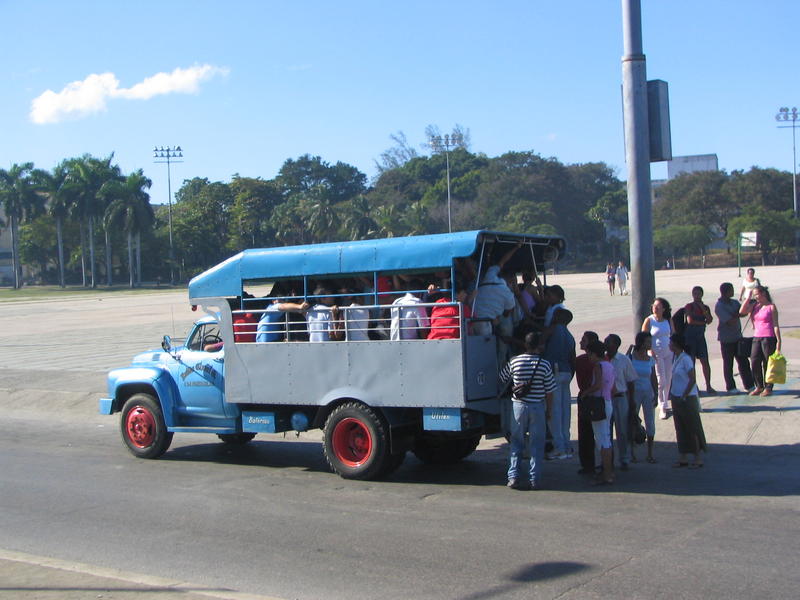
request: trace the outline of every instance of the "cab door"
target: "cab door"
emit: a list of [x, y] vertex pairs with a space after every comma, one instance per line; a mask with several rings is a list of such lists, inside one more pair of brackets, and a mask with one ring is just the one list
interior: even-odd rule
[[218, 323], [214, 322], [198, 323], [190, 335], [184, 348], [177, 353], [177, 359], [172, 365], [174, 380], [178, 386], [180, 398], [176, 407], [183, 426], [223, 426], [218, 421], [233, 416], [228, 414], [229, 408], [224, 401], [224, 349], [213, 351], [204, 350], [208, 345], [222, 342]]

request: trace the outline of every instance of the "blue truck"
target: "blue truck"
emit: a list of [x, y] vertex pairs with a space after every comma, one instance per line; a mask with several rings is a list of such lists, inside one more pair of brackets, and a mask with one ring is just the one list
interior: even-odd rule
[[[130, 366], [113, 370], [108, 374], [108, 396], [99, 400], [101, 414], [120, 413], [121, 436], [128, 449], [139, 458], [157, 458], [167, 451], [176, 432], [212, 433], [228, 444], [245, 444], [259, 434], [322, 429], [324, 457], [332, 470], [344, 478], [373, 479], [396, 470], [410, 450], [424, 462], [449, 463], [472, 454], [484, 434], [501, 432], [501, 407], [497, 379], [497, 340], [491, 331], [478, 336], [471, 331], [480, 314], [467, 319], [466, 307], [481, 293], [480, 276], [503, 255], [508, 271], [541, 273], [565, 252], [562, 237], [480, 231], [447, 234], [246, 250], [193, 278], [188, 285], [189, 303], [203, 312], [183, 342], [164, 337], [161, 348], [137, 355]], [[429, 335], [438, 326], [420, 318], [406, 326], [407, 314], [433, 315], [433, 309], [446, 310], [449, 335]], [[459, 287], [473, 291], [467, 304], [457, 301]], [[438, 297], [435, 303], [420, 300], [433, 289]], [[411, 307], [399, 300], [413, 296]]]

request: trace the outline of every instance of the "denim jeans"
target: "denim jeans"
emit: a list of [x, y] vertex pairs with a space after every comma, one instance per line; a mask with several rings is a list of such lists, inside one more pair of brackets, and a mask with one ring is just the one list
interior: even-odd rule
[[553, 393], [553, 399], [550, 418], [548, 423], [552, 437], [553, 447], [556, 452], [567, 452], [570, 448], [571, 393], [570, 392], [570, 382], [572, 378], [572, 374], [568, 371], [567, 372], [559, 373], [555, 376], [556, 388]]
[[629, 408], [627, 394], [626, 393], [612, 397], [613, 411], [613, 423], [616, 435], [618, 457], [621, 464], [626, 464], [630, 462]]
[[511, 423], [510, 456], [508, 475], [509, 480], [518, 478], [518, 472], [519, 460], [525, 450], [530, 457], [529, 478], [532, 485], [540, 481], [540, 472], [544, 459], [545, 437], [545, 402], [532, 403], [513, 401], [512, 406], [513, 417]]

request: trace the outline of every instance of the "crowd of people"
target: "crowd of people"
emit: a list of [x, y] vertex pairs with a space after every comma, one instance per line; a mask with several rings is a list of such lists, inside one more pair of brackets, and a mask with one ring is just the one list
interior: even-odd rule
[[[714, 394], [705, 329], [716, 320], [727, 393], [739, 393], [732, 373], [735, 360], [743, 389], [752, 395], [769, 396], [774, 387], [764, 378], [768, 357], [782, 348], [778, 312], [768, 290], [749, 268], [737, 301], [733, 284], [723, 283], [713, 311], [703, 302], [704, 290], [699, 285], [691, 289], [692, 300], [673, 314], [668, 300], [657, 296], [627, 352], [621, 352], [622, 338], [612, 331], [601, 341], [597, 332], [585, 331], [579, 342], [580, 356], [568, 327], [573, 319], [561, 285], [543, 286], [536, 273], [518, 273], [504, 267], [521, 246], [515, 245], [493, 264], [481, 268], [482, 277], [471, 259], [456, 260], [457, 281], [454, 287], [449, 272], [431, 273], [428, 282], [418, 274], [314, 282], [313, 302], [290, 300], [299, 297], [289, 281], [275, 284], [263, 311], [234, 311], [235, 341], [260, 343], [287, 340], [305, 340], [310, 342], [433, 339], [458, 339], [462, 334], [495, 336], [500, 386], [510, 386], [508, 486], [516, 490], [540, 486], [544, 461], [573, 458], [571, 436], [572, 378], [577, 382], [577, 434], [580, 474], [593, 476], [597, 485], [609, 485], [615, 482], [615, 469], [626, 471], [637, 459], [637, 446], [644, 446], [646, 463], [655, 463], [656, 408], [661, 420], [673, 419], [678, 449], [675, 468], [701, 469], [706, 445], [702, 424], [695, 364], [699, 361], [706, 393]], [[616, 268], [609, 262], [607, 273], [610, 294], [618, 284], [620, 294], [627, 293], [628, 270], [621, 260]], [[752, 336], [743, 335], [742, 320], [752, 331]], [[522, 459], [529, 460], [527, 474], [522, 472]]]
[[[512, 405], [508, 486], [514, 489], [535, 489], [541, 485], [543, 461], [572, 457], [569, 425], [571, 408], [570, 383], [574, 376], [578, 387], [577, 414], [579, 474], [594, 476], [596, 485], [609, 485], [615, 482], [615, 470], [628, 471], [631, 462], [638, 462], [636, 446], [644, 446], [646, 463], [655, 463], [656, 408], [661, 420], [673, 419], [678, 451], [673, 468], [702, 469], [707, 446], [703, 429], [695, 363], [699, 362], [706, 393], [714, 395], [705, 329], [716, 320], [727, 394], [740, 394], [732, 373], [735, 360], [744, 392], [754, 396], [770, 396], [774, 386], [765, 379], [769, 356], [781, 350], [781, 335], [777, 309], [766, 286], [755, 277], [754, 269], [748, 269], [738, 300], [734, 299], [735, 287], [729, 282], [723, 283], [713, 311], [703, 302], [704, 288], [696, 286], [691, 290], [692, 300], [673, 314], [669, 301], [662, 297], [654, 298], [651, 315], [646, 317], [627, 352], [620, 352], [621, 338], [612, 332], [601, 341], [596, 331], [584, 331], [578, 345], [583, 354], [576, 355], [574, 340], [567, 329], [573, 315], [564, 306], [564, 291], [559, 287], [545, 288], [541, 297], [553, 322], [544, 319], [542, 332], [527, 335], [522, 353], [510, 359], [500, 371], [500, 383], [512, 386]], [[619, 271], [610, 262], [607, 270], [609, 290], [613, 295]], [[530, 460], [527, 474], [520, 466], [523, 456]], [[549, 435], [552, 451], [544, 452]]]

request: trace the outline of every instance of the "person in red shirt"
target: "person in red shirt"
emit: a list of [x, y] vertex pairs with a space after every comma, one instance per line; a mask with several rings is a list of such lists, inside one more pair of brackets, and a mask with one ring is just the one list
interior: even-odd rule
[[431, 340], [438, 339], [460, 339], [460, 329], [459, 312], [462, 319], [469, 319], [472, 315], [470, 307], [468, 303], [468, 295], [465, 289], [461, 288], [457, 290], [456, 299], [460, 306], [455, 306], [449, 298], [443, 296], [434, 303], [443, 305], [431, 307], [430, 318], [430, 329], [427, 339]]

